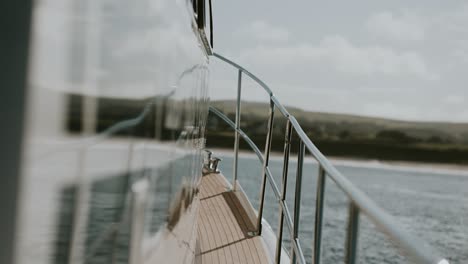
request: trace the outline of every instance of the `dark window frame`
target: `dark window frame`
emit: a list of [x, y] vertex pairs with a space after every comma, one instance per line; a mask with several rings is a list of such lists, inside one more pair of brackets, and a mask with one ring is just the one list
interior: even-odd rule
[[[207, 13], [206, 6], [206, 2], [207, 0], [192, 0], [192, 4], [194, 15], [194, 17], [196, 21], [198, 29], [204, 33], [205, 32], [206, 22], [206, 17]], [[212, 5], [212, 1], [208, 0], [208, 9], [209, 8], [208, 12], [210, 24], [210, 29], [209, 44], [213, 49], [213, 18]]]

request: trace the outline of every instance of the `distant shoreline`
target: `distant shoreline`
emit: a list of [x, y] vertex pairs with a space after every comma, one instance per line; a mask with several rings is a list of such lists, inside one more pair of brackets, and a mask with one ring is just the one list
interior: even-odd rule
[[430, 170], [430, 172], [435, 173], [441, 172], [442, 173], [455, 173], [458, 175], [464, 175], [468, 176], [468, 165], [460, 164], [438, 163], [423, 162], [411, 161], [396, 161], [382, 160], [362, 159], [356, 158], [334, 157], [328, 158], [334, 163], [338, 163], [341, 165], [346, 165], [359, 163], [359, 164], [363, 163], [370, 164], [368, 163], [376, 164], [376, 167], [395, 167], [418, 171], [425, 171]]
[[[468, 165], [468, 148], [465, 146], [446, 147], [442, 146], [431, 146], [373, 141], [361, 141], [315, 140], [314, 144], [322, 153], [328, 157], [341, 157], [353, 159], [391, 161], [397, 162], [402, 161], [407, 162], [444, 164], [463, 165]], [[208, 138], [206, 144], [208, 148], [212, 147], [217, 148], [229, 148], [234, 145], [232, 133], [222, 132], [217, 131], [215, 132], [208, 132]], [[273, 136], [271, 151], [282, 152], [284, 147], [283, 139], [284, 135], [277, 134]], [[262, 151], [264, 143], [264, 135], [258, 134], [251, 135], [251, 139]], [[291, 145], [291, 152], [294, 153], [298, 151], [298, 140], [293, 138]], [[239, 147], [244, 150], [249, 150], [250, 146], [245, 141], [241, 140]]]
[[[373, 117], [307, 111], [292, 107], [286, 107], [291, 115], [295, 116], [305, 134], [322, 153], [328, 157], [338, 157], [338, 159], [377, 160], [392, 162], [405, 162], [429, 164], [451, 164], [455, 167], [468, 165], [468, 123], [432, 122], [420, 122], [404, 121]], [[265, 143], [269, 117], [268, 104], [255, 102], [242, 102], [242, 112], [240, 117], [242, 130], [247, 134], [252, 142], [262, 149]], [[207, 147], [230, 148], [234, 142], [234, 134], [232, 128], [215, 115], [209, 115], [207, 126]], [[271, 133], [271, 150], [281, 152], [284, 147], [284, 141], [287, 119], [278, 113], [274, 115], [273, 125]], [[236, 120], [236, 101], [212, 101], [210, 104], [231, 120]], [[300, 137], [294, 132], [292, 136], [291, 149], [293, 153], [298, 151]], [[239, 145], [241, 149], [249, 150], [250, 146], [244, 140], [240, 140]]]
[[[412, 161], [394, 161], [384, 160], [368, 159], [356, 157], [326, 156], [334, 165], [356, 167], [363, 167], [383, 169], [398, 169], [408, 171], [450, 174], [468, 176], [468, 165], [461, 164], [439, 163], [422, 162]], [[234, 154], [233, 150], [225, 148], [209, 148], [215, 157], [217, 153], [224, 155], [233, 155]], [[251, 151], [240, 149], [238, 154], [242, 157], [250, 157], [255, 158], [256, 154]], [[271, 151], [271, 160], [282, 160], [284, 155], [280, 152]], [[312, 156], [309, 154], [306, 158], [306, 162], [315, 162]], [[296, 164], [296, 155], [291, 155], [291, 161]]]

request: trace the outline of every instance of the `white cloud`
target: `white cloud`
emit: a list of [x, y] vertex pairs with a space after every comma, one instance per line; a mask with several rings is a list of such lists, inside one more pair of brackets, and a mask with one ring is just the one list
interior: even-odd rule
[[272, 43], [285, 42], [289, 40], [290, 34], [288, 30], [282, 27], [276, 26], [271, 25], [265, 21], [257, 20], [246, 26], [242, 28], [235, 33], [242, 38], [259, 42], [266, 43]]
[[423, 21], [418, 17], [407, 12], [406, 12], [399, 16], [395, 15], [390, 12], [381, 12], [376, 14], [371, 15], [366, 22], [366, 27], [369, 31], [377, 36], [385, 39], [399, 42], [418, 41], [423, 40], [425, 36], [425, 27]]
[[[242, 35], [236, 35], [228, 30], [218, 30], [217, 51], [238, 62], [266, 82], [284, 103], [311, 110], [374, 115], [404, 119], [468, 121], [468, 111], [465, 107], [468, 101], [466, 68], [468, 61], [468, 4], [462, 1], [446, 2], [429, 1], [411, 2], [410, 8], [400, 1], [394, 1], [385, 5], [385, 9], [378, 5], [348, 5], [347, 11], [337, 10], [326, 5], [318, 9], [310, 8], [310, 0], [297, 9], [297, 16], [287, 17], [280, 22], [276, 19], [277, 12], [261, 12], [264, 5], [254, 4], [252, 8], [260, 12], [262, 16], [246, 16], [242, 23], [249, 26], [243, 28]], [[262, 27], [265, 22], [252, 22], [259, 19], [281, 25], [288, 29], [285, 34], [268, 34], [281, 37], [267, 37], [250, 33]], [[237, 74], [229, 67], [230, 72], [221, 78], [232, 80], [232, 84], [214, 85], [212, 90], [224, 96], [223, 90], [231, 89], [235, 95]], [[229, 6], [219, 20], [223, 19], [229, 23], [229, 28], [239, 29], [237, 17], [242, 10]], [[257, 94], [250, 96], [251, 92], [249, 88], [247, 93], [243, 93], [244, 97], [257, 99]], [[249, 79], [243, 78], [243, 85]]]
[[355, 45], [343, 37], [335, 35], [323, 38], [318, 45], [313, 45], [309, 43], [279, 47], [258, 46], [252, 49], [248, 49], [241, 52], [241, 60], [248, 63], [256, 63], [263, 67], [267, 67], [280, 64], [284, 67], [302, 67], [309, 68], [316, 65], [321, 65], [330, 67], [336, 71], [343, 73], [357, 75], [370, 75], [374, 74], [395, 75], [406, 75], [415, 76], [422, 79], [429, 80], [438, 79], [438, 76], [429, 71], [424, 60], [418, 53], [409, 51], [402, 52], [398, 52], [390, 48], [378, 46], [365, 46], [361, 47]]
[[444, 101], [447, 103], [452, 104], [457, 104], [455, 105], [463, 104], [465, 102], [465, 98], [463, 96], [455, 95], [450, 95], [446, 96]]
[[430, 17], [430, 19], [434, 21], [435, 24], [438, 24], [446, 30], [450, 32], [459, 36], [466, 36], [468, 30], [466, 26], [468, 22], [468, 4], [464, 2], [464, 4], [454, 9], [452, 9], [448, 12], [443, 13], [435, 17]]

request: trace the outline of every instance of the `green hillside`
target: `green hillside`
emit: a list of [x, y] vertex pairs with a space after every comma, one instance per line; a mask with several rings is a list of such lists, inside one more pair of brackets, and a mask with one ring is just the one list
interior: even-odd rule
[[[332, 155], [394, 160], [409, 160], [435, 162], [462, 163], [468, 163], [468, 123], [432, 122], [414, 122], [353, 115], [315, 112], [310, 112], [292, 107], [286, 107], [290, 113], [294, 115], [313, 142], [326, 154]], [[263, 139], [265, 135], [268, 115], [268, 104], [253, 102], [242, 102], [241, 128], [256, 141], [260, 147], [264, 144]], [[211, 114], [208, 126], [208, 145], [220, 144], [226, 147], [232, 146], [228, 138], [231, 134], [232, 130]], [[285, 125], [285, 120], [278, 111], [275, 118], [273, 149], [281, 152]], [[235, 101], [212, 101], [211, 105], [222, 111], [233, 120], [235, 115]]]

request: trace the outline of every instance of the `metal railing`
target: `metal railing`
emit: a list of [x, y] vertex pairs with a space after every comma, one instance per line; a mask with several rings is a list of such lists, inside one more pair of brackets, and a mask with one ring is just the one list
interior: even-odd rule
[[[291, 263], [306, 263], [299, 237], [299, 221], [304, 158], [307, 150], [315, 158], [319, 165], [317, 184], [315, 218], [315, 229], [313, 243], [313, 256], [312, 263], [316, 264], [320, 263], [324, 198], [326, 178], [332, 179], [350, 200], [346, 244], [345, 263], [357, 263], [357, 244], [359, 232], [359, 218], [361, 214], [366, 216], [402, 250], [406, 253], [409, 258], [416, 263], [427, 263], [448, 264], [448, 261], [441, 257], [421, 240], [411, 236], [397, 224], [396, 220], [381, 208], [377, 204], [339, 172], [317, 148], [306, 134], [294, 116], [291, 115], [275, 96], [270, 88], [260, 79], [241, 66], [226, 58], [214, 52], [213, 56], [229, 64], [238, 69], [236, 112], [235, 123], [216, 108], [210, 106], [209, 111], [219, 117], [235, 130], [233, 181], [233, 187], [235, 191], [237, 185], [239, 140], [241, 136], [252, 149], [263, 164], [261, 191], [257, 219], [257, 235], [261, 235], [266, 182], [268, 181], [279, 204], [280, 212], [276, 248], [275, 263], [279, 263], [281, 258], [282, 246], [283, 223], [285, 222], [292, 239]], [[240, 127], [242, 78], [243, 75], [247, 75], [264, 89], [269, 96], [270, 102], [267, 133], [264, 154]], [[281, 191], [276, 183], [269, 168], [275, 107], [287, 120], [285, 132], [283, 169]], [[291, 142], [293, 130], [297, 134], [300, 144], [298, 154], [293, 216], [292, 216], [285, 200]]]

